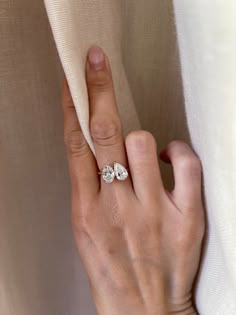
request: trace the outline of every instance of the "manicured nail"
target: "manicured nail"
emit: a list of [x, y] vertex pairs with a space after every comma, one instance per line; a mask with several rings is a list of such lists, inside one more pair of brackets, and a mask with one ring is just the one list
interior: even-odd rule
[[159, 156], [162, 161], [166, 163], [171, 164], [171, 161], [168, 155], [167, 154], [166, 150], [164, 150], [160, 152]]
[[103, 52], [102, 49], [96, 46], [94, 46], [90, 48], [88, 54], [88, 60], [90, 65], [93, 69], [97, 71], [98, 70], [102, 70], [104, 67], [105, 61], [105, 57]]

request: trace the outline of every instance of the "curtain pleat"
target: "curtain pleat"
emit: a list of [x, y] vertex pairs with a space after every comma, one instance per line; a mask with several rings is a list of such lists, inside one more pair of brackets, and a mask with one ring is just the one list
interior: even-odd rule
[[45, 3], [51, 24], [54, 36], [61, 60], [70, 88], [72, 96], [82, 129], [87, 141], [90, 145], [91, 149], [94, 150], [89, 130], [89, 114], [87, 90], [85, 80], [85, 62], [88, 49], [91, 45], [100, 45], [108, 56], [110, 60], [114, 79], [114, 87], [125, 134], [129, 131], [140, 127], [135, 108], [126, 77], [122, 61], [121, 40], [122, 23], [121, 14], [121, 2], [117, 1], [111, 2], [110, 0], [96, 1], [63, 1], [54, 0], [50, 1], [45, 1]]
[[235, 57], [236, 41], [236, 1], [213, 0], [191, 0], [174, 0], [176, 17], [177, 31], [180, 50], [187, 116], [189, 129], [193, 146], [202, 161], [204, 178], [204, 186], [207, 214], [208, 227], [202, 264], [196, 288], [196, 301], [200, 315], [210, 315], [217, 314], [232, 315], [236, 314], [236, 196], [236, 130], [235, 126], [236, 116], [236, 95], [235, 91], [236, 73], [236, 61]]

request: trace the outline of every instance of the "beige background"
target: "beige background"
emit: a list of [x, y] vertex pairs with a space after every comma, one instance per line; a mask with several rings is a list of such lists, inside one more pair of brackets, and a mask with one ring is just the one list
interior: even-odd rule
[[[43, 2], [39, 0], [1, 0], [0, 7], [0, 232], [0, 315], [90, 315], [95, 314], [85, 276], [75, 249], [70, 224], [69, 181], [63, 141], [62, 116], [60, 105], [60, 94], [62, 75], [62, 68], [59, 60]], [[114, 13], [109, 6], [107, 14], [113, 12], [122, 23], [114, 22], [120, 37], [121, 46], [120, 53], [124, 63], [124, 67], [142, 127], [154, 133], [157, 139], [159, 148], [163, 148], [173, 138], [186, 139], [187, 137], [174, 25], [170, 1], [147, 1], [127, 1], [117, 1], [117, 9]], [[127, 110], [122, 100], [128, 101], [131, 97], [123, 73], [119, 95], [124, 83], [124, 94], [129, 96], [119, 96], [121, 100], [119, 104], [126, 131], [138, 128], [138, 123], [133, 113], [134, 109]], [[97, 8], [94, 1], [88, 1], [86, 6], [81, 0], [84, 22], [90, 22], [90, 13]], [[103, 19], [99, 19], [97, 28], [108, 27]], [[82, 66], [78, 70], [78, 76], [83, 77]], [[170, 174], [166, 167], [164, 171], [168, 181]], [[107, 49], [108, 56], [114, 50], [115, 46]], [[72, 5], [69, 0], [64, 5]], [[118, 77], [115, 84], [118, 90]], [[116, 76], [116, 64], [113, 71]]]
[[[158, 151], [164, 148], [171, 140], [178, 139], [189, 142], [189, 138], [186, 123], [184, 103], [182, 92], [182, 86], [175, 26], [173, 11], [172, 1], [140, 1], [136, 2], [123, 0], [122, 3], [122, 50], [125, 68], [142, 128], [152, 132], [156, 139], [158, 146]], [[167, 186], [170, 186], [172, 175], [169, 167], [161, 164], [165, 182]]]

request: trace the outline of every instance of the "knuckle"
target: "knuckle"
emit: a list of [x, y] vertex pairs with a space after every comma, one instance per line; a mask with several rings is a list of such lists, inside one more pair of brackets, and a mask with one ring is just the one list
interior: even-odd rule
[[184, 251], [189, 250], [192, 244], [192, 241], [190, 239], [191, 235], [188, 234], [188, 237], [190, 238], [186, 238], [186, 234], [180, 233], [179, 233], [175, 240], [175, 247], [178, 251], [182, 252], [186, 252]]
[[172, 140], [168, 145], [167, 147], [168, 151], [179, 152], [179, 155], [181, 151], [182, 152], [182, 156], [184, 151], [186, 156], [187, 155], [186, 152], [192, 152], [192, 150], [188, 144], [180, 140]]
[[91, 125], [90, 130], [91, 128], [91, 134], [94, 141], [97, 145], [108, 146], [116, 144], [120, 139], [122, 135], [120, 123], [114, 120], [110, 120], [110, 122], [107, 118], [106, 120], [102, 119], [96, 119], [92, 120], [91, 121]]
[[187, 156], [180, 157], [180, 159], [179, 163], [180, 167], [189, 171], [194, 175], [200, 175], [202, 169], [200, 160], [197, 156], [185, 155]]
[[183, 142], [178, 140], [173, 140], [168, 146], [169, 150], [172, 151], [176, 150], [177, 152], [179, 148], [179, 152], [180, 153], [176, 154], [176, 158], [178, 165], [181, 169], [187, 170], [191, 172], [193, 172], [193, 174], [200, 174], [202, 169], [201, 161], [198, 157], [189, 146], [189, 145]]
[[74, 156], [79, 156], [85, 154], [88, 150], [88, 148], [87, 143], [81, 130], [76, 130], [65, 134], [64, 139], [64, 140], [67, 150], [68, 153]]
[[181, 145], [188, 145], [183, 142], [179, 140], [172, 140], [168, 145], [168, 147], [175, 147]]
[[153, 136], [150, 132], [143, 130], [139, 130], [137, 131], [133, 131], [128, 134], [126, 138], [126, 145], [129, 146], [134, 146], [141, 149], [146, 149], [146, 147], [152, 145], [156, 145], [155, 142], [155, 140]]
[[108, 72], [95, 72], [97, 73], [93, 73], [93, 75], [89, 76], [89, 78], [87, 80], [88, 85], [90, 89], [90, 92], [95, 93], [102, 93], [107, 91], [111, 89], [112, 87], [112, 81], [110, 76]]

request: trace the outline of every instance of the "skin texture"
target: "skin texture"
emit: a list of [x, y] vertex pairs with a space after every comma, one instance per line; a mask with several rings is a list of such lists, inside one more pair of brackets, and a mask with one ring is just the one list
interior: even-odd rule
[[[172, 141], [161, 154], [161, 159], [173, 165], [175, 184], [174, 190], [170, 192], [164, 188], [160, 173], [155, 140], [149, 132], [141, 130], [132, 132], [124, 140], [114, 93], [111, 70], [108, 59], [99, 47], [90, 47], [86, 64], [86, 77], [90, 108], [90, 129], [96, 152], [96, 160], [83, 135], [78, 121], [68, 85], [64, 81], [62, 101], [64, 116], [64, 135], [71, 179], [72, 221], [75, 238], [79, 253], [88, 276], [94, 301], [99, 315], [117, 315], [196, 314], [192, 298], [193, 284], [199, 266], [202, 242], [205, 228], [204, 212], [201, 195], [201, 164], [197, 156], [187, 144], [179, 141]], [[105, 165], [113, 166], [114, 160], [129, 168], [129, 178], [123, 182], [116, 180], [110, 184], [106, 183], [98, 173]]]

